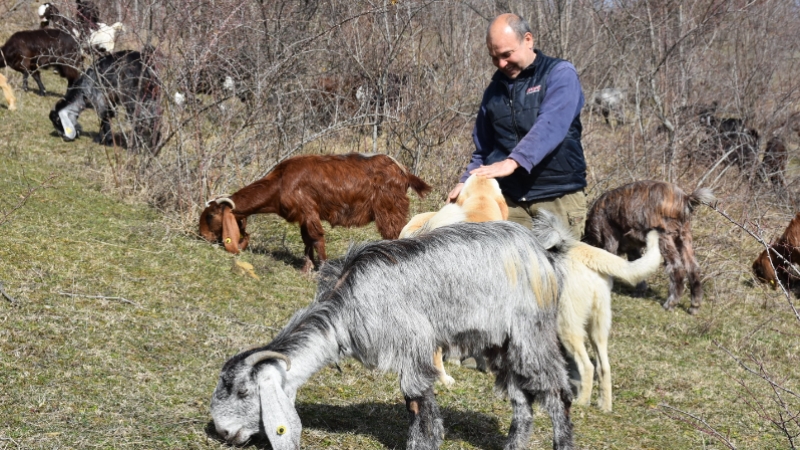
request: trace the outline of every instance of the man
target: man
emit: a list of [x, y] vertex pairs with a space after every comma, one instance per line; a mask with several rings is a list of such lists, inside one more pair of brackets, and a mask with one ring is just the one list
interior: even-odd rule
[[471, 174], [497, 178], [509, 207], [509, 220], [531, 227], [530, 217], [535, 215], [539, 209], [547, 209], [559, 216], [578, 238], [582, 235], [586, 213], [586, 165], [580, 140], [582, 128], [579, 115], [585, 101], [576, 70], [570, 62], [547, 56], [534, 48], [534, 39], [529, 25], [525, 20], [513, 14], [503, 14], [494, 19], [487, 31], [486, 43], [494, 65], [498, 68], [484, 94], [473, 133], [473, 140], [476, 147], [468, 166], [460, 181], [448, 195], [448, 201], [455, 201], [466, 179]]

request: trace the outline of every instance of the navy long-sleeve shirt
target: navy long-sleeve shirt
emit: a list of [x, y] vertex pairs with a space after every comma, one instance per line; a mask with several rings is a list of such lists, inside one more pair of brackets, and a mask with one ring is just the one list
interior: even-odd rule
[[[547, 78], [547, 91], [540, 107], [540, 115], [530, 130], [517, 145], [509, 156], [528, 172], [557, 147], [564, 139], [574, 118], [578, 116], [585, 102], [584, 97], [575, 67], [569, 61], [561, 61], [554, 67]], [[471, 160], [459, 182], [463, 182], [469, 177], [469, 172], [483, 165], [484, 160], [493, 150], [493, 129], [486, 119], [485, 105], [482, 103], [478, 113], [473, 131], [473, 141], [476, 147]], [[514, 82], [510, 79], [509, 84]]]

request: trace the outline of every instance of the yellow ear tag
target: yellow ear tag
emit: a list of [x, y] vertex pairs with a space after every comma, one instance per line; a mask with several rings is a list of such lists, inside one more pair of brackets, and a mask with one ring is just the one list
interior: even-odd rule
[[775, 281], [774, 280], [770, 280], [770, 284], [773, 285], [775, 285]]
[[227, 244], [231, 243], [231, 238], [229, 237], [225, 239], [225, 243]]
[[283, 425], [279, 425], [276, 431], [278, 435], [282, 435], [286, 433], [287, 430], [285, 426]]

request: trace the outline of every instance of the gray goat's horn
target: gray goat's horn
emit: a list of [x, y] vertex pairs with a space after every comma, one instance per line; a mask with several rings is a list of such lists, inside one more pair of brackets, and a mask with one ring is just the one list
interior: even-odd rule
[[288, 356], [281, 353], [266, 350], [264, 351], [260, 351], [252, 354], [245, 359], [245, 364], [252, 366], [262, 361], [269, 359], [277, 359], [281, 360], [285, 362], [287, 367], [285, 371], [289, 371], [291, 367], [291, 362]]

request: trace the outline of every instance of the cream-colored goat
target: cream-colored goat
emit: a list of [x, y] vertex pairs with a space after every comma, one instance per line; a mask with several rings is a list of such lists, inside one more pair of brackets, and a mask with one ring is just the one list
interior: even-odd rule
[[14, 95], [13, 91], [9, 85], [8, 85], [6, 77], [2, 74], [0, 74], [0, 89], [2, 89], [5, 99], [9, 106], [8, 107], [9, 110], [13, 111], [17, 109], [16, 104], [16, 99]]
[[[581, 375], [577, 403], [590, 404], [595, 369], [588, 355], [585, 342], [588, 335], [598, 359], [599, 396], [598, 405], [605, 411], [612, 411], [611, 377], [608, 353], [608, 340], [611, 324], [611, 292], [614, 277], [630, 285], [635, 285], [657, 270], [662, 262], [658, 246], [658, 232], [650, 231], [647, 236], [647, 250], [642, 258], [630, 262], [606, 251], [575, 240], [571, 242], [566, 261], [568, 269], [559, 302], [558, 332], [562, 344], [575, 361]], [[470, 176], [455, 203], [447, 205], [437, 212], [422, 213], [414, 217], [401, 232], [400, 237], [413, 235], [460, 221], [477, 222], [508, 219], [508, 209], [496, 180]], [[455, 382], [446, 372], [442, 363], [442, 352], [439, 348], [434, 356], [434, 364], [440, 372], [440, 381], [446, 386], [450, 386]], [[565, 227], [564, 233], [569, 233]]]
[[581, 375], [578, 397], [576, 403], [583, 404], [590, 403], [595, 368], [589, 358], [585, 343], [587, 334], [598, 359], [599, 398], [598, 406], [608, 413], [612, 408], [612, 393], [610, 365], [608, 355], [608, 341], [611, 325], [611, 292], [614, 278], [633, 286], [658, 270], [661, 263], [661, 257], [658, 246], [659, 236], [657, 231], [651, 230], [647, 236], [647, 250], [642, 258], [630, 262], [618, 256], [576, 240], [567, 254], [567, 272], [559, 301], [558, 332], [562, 345], [575, 361]]

